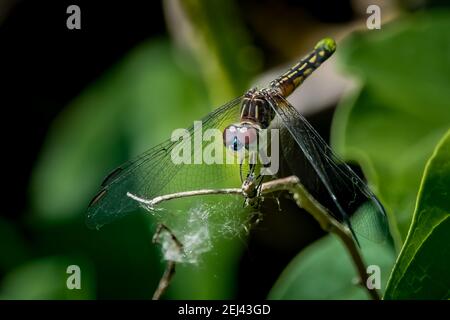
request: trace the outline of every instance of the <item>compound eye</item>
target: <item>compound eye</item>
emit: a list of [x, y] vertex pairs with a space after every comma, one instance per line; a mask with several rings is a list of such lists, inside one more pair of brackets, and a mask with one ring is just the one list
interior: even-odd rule
[[246, 149], [250, 149], [252, 146], [257, 145], [258, 139], [258, 131], [255, 127], [247, 125], [243, 125], [243, 126], [236, 128], [238, 129], [237, 136], [238, 140], [244, 145]]
[[240, 127], [238, 127], [235, 125], [231, 125], [227, 127], [226, 127], [223, 133], [223, 138], [224, 146], [228, 149], [235, 151], [239, 151], [245, 145], [238, 139], [238, 135]]

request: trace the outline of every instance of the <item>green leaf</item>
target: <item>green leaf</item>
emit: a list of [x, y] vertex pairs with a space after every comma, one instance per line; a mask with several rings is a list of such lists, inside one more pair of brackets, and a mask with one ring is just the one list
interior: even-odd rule
[[383, 26], [383, 32], [368, 32], [356, 34], [348, 39], [338, 50], [345, 69], [357, 75], [363, 84], [360, 91], [345, 99], [337, 111], [333, 127], [333, 143], [337, 150], [348, 160], [354, 160], [360, 163], [370, 183], [385, 206], [390, 216], [391, 228], [398, 246], [405, 237], [410, 225], [421, 177], [426, 161], [430, 156], [435, 145], [450, 126], [450, 109], [447, 104], [450, 99], [450, 33], [450, 11], [441, 11], [407, 16], [393, 23]]
[[[288, 266], [283, 272], [272, 289], [269, 295], [269, 299], [369, 299], [367, 291], [359, 285], [354, 284], [354, 280], [358, 278], [358, 274], [348, 253], [338, 238], [330, 235], [314, 243], [301, 252]], [[381, 274], [381, 288], [384, 289], [386, 285], [389, 273], [395, 260], [395, 256], [392, 248], [386, 245], [377, 244], [364, 239], [360, 239], [363, 251], [363, 257], [367, 266], [371, 265], [375, 265], [379, 266]]]
[[385, 299], [450, 299], [450, 201], [449, 197], [450, 185], [450, 131], [448, 131], [435, 150], [432, 157], [428, 161], [422, 181], [413, 221], [403, 248], [392, 273], [386, 292]]
[[249, 80], [262, 64], [261, 54], [258, 49], [251, 45], [250, 37], [241, 19], [237, 18], [240, 14], [236, 1], [220, 0], [214, 2], [201, 0], [180, 1], [178, 10], [174, 9], [175, 5], [166, 7], [169, 17], [168, 22], [170, 26], [178, 31], [183, 24], [183, 29], [193, 31], [189, 32], [179, 32], [177, 37], [187, 44], [191, 49], [196, 59], [200, 63], [199, 67], [205, 80], [213, 104], [221, 104], [237, 95], [247, 88]]

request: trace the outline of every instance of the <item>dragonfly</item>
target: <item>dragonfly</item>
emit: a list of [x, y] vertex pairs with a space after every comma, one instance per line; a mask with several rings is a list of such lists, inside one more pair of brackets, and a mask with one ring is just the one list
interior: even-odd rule
[[[262, 89], [252, 88], [243, 95], [234, 99], [205, 116], [200, 122], [201, 126], [195, 125], [186, 130], [185, 138], [194, 138], [203, 130], [213, 128], [223, 132], [222, 141], [215, 141], [228, 152], [238, 152], [248, 150], [258, 139], [258, 135], [262, 130], [277, 127], [279, 131], [280, 159], [281, 169], [264, 179], [273, 179], [296, 174], [307, 190], [327, 208], [331, 215], [350, 229], [357, 243], [357, 234], [376, 242], [382, 242], [386, 240], [388, 229], [386, 214], [382, 205], [364, 181], [342, 160], [333, 151], [320, 135], [299, 111], [287, 101], [287, 97], [298, 87], [336, 51], [336, 42], [329, 37], [318, 42], [312, 50], [291, 68]], [[170, 138], [120, 166], [106, 176], [98, 192], [89, 203], [87, 211], [87, 225], [96, 228], [136, 211], [140, 204], [136, 199], [150, 199], [167, 194], [198, 189], [206, 189], [236, 186], [236, 177], [247, 180], [255, 180], [256, 163], [243, 162], [230, 164], [226, 163], [212, 163], [200, 165], [196, 163], [174, 163], [172, 155], [180, 148], [180, 142]], [[201, 148], [186, 148], [193, 158], [201, 156], [202, 150], [208, 146], [207, 141], [202, 141]], [[191, 139], [186, 139], [183, 146], [191, 146]]]

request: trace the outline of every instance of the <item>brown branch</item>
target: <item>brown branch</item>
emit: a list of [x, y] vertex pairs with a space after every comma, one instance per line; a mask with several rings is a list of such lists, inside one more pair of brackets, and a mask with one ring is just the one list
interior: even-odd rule
[[[152, 300], [159, 300], [164, 293], [167, 289], [175, 273], [176, 262], [171, 260], [167, 260], [167, 265], [165, 271], [160, 280], [158, 286], [153, 295]], [[181, 243], [174, 234], [168, 227], [163, 224], [159, 224], [156, 230], [155, 234], [153, 238], [153, 243], [160, 243], [160, 237], [162, 230], [170, 234], [171, 239], [175, 244], [178, 249], [181, 253], [183, 247]]]
[[133, 194], [128, 192], [127, 196], [137, 201], [143, 205], [152, 209], [156, 205], [163, 202], [175, 199], [196, 196], [204, 195], [225, 194], [238, 194], [242, 195], [242, 189], [238, 188], [230, 188], [228, 189], [204, 189], [174, 193], [160, 196], [154, 198], [149, 200], [141, 198]]
[[[375, 289], [368, 289], [367, 284], [368, 276], [364, 262], [359, 249], [355, 242], [349, 229], [332, 217], [326, 208], [321, 205], [304, 187], [296, 176], [292, 176], [286, 178], [270, 181], [263, 186], [263, 190], [269, 191], [287, 190], [292, 193], [298, 206], [304, 209], [312, 215], [319, 223], [323, 230], [337, 235], [343, 243], [350, 255], [359, 275], [361, 284], [365, 288], [372, 299], [376, 300], [380, 300], [380, 297], [378, 293]], [[286, 188], [280, 188], [283, 184]]]
[[159, 300], [168, 287], [175, 273], [175, 270], [176, 262], [172, 261], [167, 261], [167, 264], [166, 269], [161, 279], [160, 280], [159, 284], [153, 295], [152, 300]]
[[[371, 298], [375, 300], [380, 300], [380, 296], [376, 290], [367, 288], [368, 273], [367, 275], [365, 264], [361, 255], [359, 249], [354, 240], [351, 233], [347, 227], [335, 219], [306, 189], [300, 182], [299, 178], [295, 176], [288, 177], [270, 181], [262, 184], [260, 195], [268, 194], [279, 191], [287, 191], [291, 193], [298, 206], [304, 209], [314, 217], [324, 231], [335, 234], [342, 242], [349, 253], [360, 277], [360, 284], [364, 286]], [[205, 189], [169, 194], [153, 198], [149, 200], [143, 199], [128, 193], [127, 195], [139, 202], [143, 205], [151, 209], [157, 204], [166, 201], [179, 198], [203, 195], [224, 194], [246, 195], [241, 188], [231, 188], [229, 189]], [[160, 287], [166, 288], [175, 271], [175, 262], [168, 260], [168, 265], [165, 273], [160, 283]]]

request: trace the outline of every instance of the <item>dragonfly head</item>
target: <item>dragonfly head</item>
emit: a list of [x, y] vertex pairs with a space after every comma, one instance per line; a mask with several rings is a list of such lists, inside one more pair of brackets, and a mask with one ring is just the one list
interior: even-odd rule
[[251, 123], [241, 123], [237, 124], [233, 124], [226, 127], [223, 132], [223, 141], [226, 148], [235, 151], [240, 151], [243, 147], [247, 150], [253, 150], [253, 148], [257, 147], [259, 130], [259, 127]]

